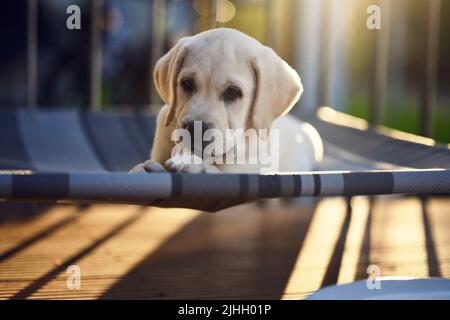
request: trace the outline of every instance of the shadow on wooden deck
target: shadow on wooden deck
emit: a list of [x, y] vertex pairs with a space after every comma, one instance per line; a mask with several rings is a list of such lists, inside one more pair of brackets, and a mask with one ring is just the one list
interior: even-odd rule
[[150, 255], [146, 257], [134, 268], [101, 296], [108, 299], [126, 297], [141, 299], [157, 298], [240, 298], [279, 299], [282, 295], [311, 221], [314, 211], [307, 208], [297, 208], [273, 210], [246, 206], [248, 211], [238, 210], [230, 210], [226, 213], [212, 214], [203, 214], [193, 220]]
[[[322, 200], [317, 203], [268, 206], [246, 205], [233, 208], [215, 214], [190, 212], [192, 218], [186, 218], [187, 214], [164, 209], [129, 206], [95, 207], [57, 206], [34, 214], [30, 227], [24, 226], [26, 220], [2, 219], [0, 225], [0, 298], [15, 299], [37, 298], [170, 299], [220, 298], [262, 299], [300, 298], [324, 286], [366, 278], [369, 264], [380, 264], [384, 275], [405, 275], [427, 277], [450, 276], [450, 238], [447, 231], [450, 223], [448, 199], [424, 199], [395, 197], [378, 200], [368, 199], [368, 208], [341, 198]], [[69, 290], [65, 289], [66, 267], [78, 263], [83, 269], [82, 290]], [[0, 214], [12, 214], [11, 207], [0, 205]], [[49, 258], [60, 261], [51, 266], [45, 263]]]

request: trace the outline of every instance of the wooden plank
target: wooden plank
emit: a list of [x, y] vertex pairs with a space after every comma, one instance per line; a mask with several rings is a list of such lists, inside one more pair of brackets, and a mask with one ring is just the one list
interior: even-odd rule
[[155, 208], [146, 208], [143, 216], [138, 223], [134, 223], [75, 263], [80, 269], [82, 277], [81, 290], [68, 290], [66, 284], [68, 276], [66, 272], [60, 273], [48, 283], [33, 294], [30, 298], [35, 299], [45, 299], [55, 297], [67, 299], [75, 299], [79, 298], [88, 299], [98, 298], [123, 276], [131, 270], [144, 258], [150, 255], [187, 223], [199, 215], [198, 211], [183, 209], [174, 210]]
[[[370, 213], [367, 197], [355, 197], [351, 203], [353, 211], [349, 217], [346, 200], [342, 198], [326, 198], [320, 201], [315, 211], [315, 201], [303, 201], [299, 204], [281, 205], [275, 202], [265, 206], [243, 205], [214, 214], [178, 209], [145, 208], [134, 206], [93, 205], [80, 212], [76, 206], [54, 206], [26, 220], [3, 220], [0, 224], [0, 256], [18, 247], [13, 253], [0, 260], [0, 298], [59, 299], [63, 298], [78, 299], [112, 298], [169, 299], [181, 298], [292, 299], [302, 298], [326, 284], [346, 283], [354, 280], [357, 274], [363, 278], [367, 275], [361, 271], [363, 256], [369, 257], [362, 265], [379, 264], [383, 276], [400, 276], [429, 277], [432, 271], [448, 277], [450, 273], [450, 237], [448, 233], [450, 199], [435, 198], [425, 202], [425, 212], [418, 197], [377, 197]], [[81, 290], [66, 289], [67, 266], [73, 264], [81, 267]], [[61, 223], [74, 216], [73, 222]], [[42, 237], [33, 237], [44, 232]]]
[[366, 223], [369, 217], [370, 205], [368, 197], [353, 197], [351, 204], [352, 210], [351, 217], [351, 221], [348, 234], [346, 238], [344, 253], [337, 283], [342, 284], [349, 283], [355, 281], [358, 271], [360, 260], [360, 255], [364, 240]]
[[379, 266], [381, 270], [381, 276], [427, 277], [428, 273], [427, 257], [423, 224], [421, 203], [419, 199], [414, 197], [402, 198], [394, 197], [390, 197], [375, 201], [372, 218], [373, 222], [371, 231], [370, 254], [370, 263]]
[[436, 255], [438, 273], [442, 277], [450, 277], [450, 202], [450, 198], [437, 198], [433, 199], [430, 199], [426, 204], [430, 222], [430, 227], [432, 242]]
[[104, 294], [102, 298], [118, 298], [122, 297], [163, 299], [204, 298], [256, 298], [267, 299], [280, 297], [296, 259], [298, 248], [303, 240], [311, 217], [311, 210], [304, 206], [276, 207], [260, 207], [253, 205], [245, 205], [226, 210], [215, 214], [203, 213], [161, 246], [158, 250], [147, 256], [128, 274], [121, 279]]
[[[73, 218], [77, 217], [78, 208], [75, 206], [54, 206], [38, 214], [15, 219], [10, 219], [6, 222], [0, 223], [0, 261], [3, 260], [2, 257], [18, 246], [30, 241], [30, 239], [40, 234], [44, 231], [62, 224], [71, 222]], [[5, 209], [2, 207], [0, 211], [0, 215], [6, 215]]]
[[283, 295], [283, 299], [298, 299], [319, 289], [335, 246], [345, 217], [346, 209], [346, 204], [344, 198], [327, 198], [320, 201], [315, 213], [309, 230], [304, 243], [300, 251], [294, 268], [291, 274]]
[[104, 232], [106, 232], [129, 217], [130, 214], [137, 210], [135, 206], [93, 205], [85, 212], [82, 217], [71, 224], [57, 231], [20, 252], [9, 259], [0, 262], [0, 298], [9, 298], [18, 293], [60, 264], [66, 259], [75, 253], [99, 239]]

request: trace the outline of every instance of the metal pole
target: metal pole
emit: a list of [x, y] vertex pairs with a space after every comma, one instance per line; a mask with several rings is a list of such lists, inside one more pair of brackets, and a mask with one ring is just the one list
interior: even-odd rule
[[218, 0], [211, 0], [211, 6], [210, 11], [211, 9], [211, 16], [210, 27], [211, 29], [216, 28], [218, 24], [216, 19], [217, 17], [217, 5]]
[[198, 8], [199, 12], [198, 12], [196, 28], [195, 32], [202, 32], [208, 30], [217, 26], [216, 17], [216, 10], [217, 0], [204, 0], [202, 1], [198, 1]]
[[266, 20], [267, 18], [266, 29], [267, 45], [275, 50], [277, 50], [276, 35], [276, 25], [277, 27], [276, 20], [276, 13], [275, 11], [276, 9], [275, 5], [272, 0], [266, 0], [265, 2]]
[[38, 0], [28, 0], [27, 7], [27, 105], [29, 109], [34, 109], [37, 105], [37, 71], [38, 49]]
[[430, 136], [432, 127], [433, 109], [435, 101], [436, 87], [436, 81], [438, 60], [440, 21], [441, 0], [429, 0], [427, 3], [427, 10], [426, 42], [424, 74], [420, 110], [421, 114], [420, 129], [420, 133], [425, 136]]
[[321, 29], [321, 42], [319, 74], [319, 106], [328, 106], [330, 103], [330, 85], [331, 81], [330, 77], [331, 75], [330, 68], [331, 70], [332, 49], [330, 45], [331, 26], [332, 12], [331, 8], [332, 4], [329, 0], [322, 0], [322, 15], [321, 20], [322, 24]]
[[382, 111], [385, 102], [388, 61], [389, 41], [390, 19], [390, 0], [380, 0], [379, 2], [381, 9], [382, 24], [380, 30], [374, 30], [375, 34], [374, 43], [373, 69], [372, 71], [373, 77], [372, 82], [370, 108], [370, 124], [374, 126], [380, 124]]
[[164, 54], [164, 43], [165, 39], [166, 19], [166, 0], [154, 0], [152, 10], [152, 17], [153, 23], [152, 22], [151, 45], [151, 69], [149, 73], [150, 79], [150, 105], [155, 104], [159, 104], [160, 100], [159, 96], [153, 83], [153, 78], [152, 76], [154, 67], [159, 58]]
[[90, 88], [89, 101], [91, 110], [101, 110], [101, 100], [102, 78], [102, 42], [100, 25], [102, 17], [103, 1], [101, 0], [92, 0], [91, 5], [91, 32], [90, 55]]

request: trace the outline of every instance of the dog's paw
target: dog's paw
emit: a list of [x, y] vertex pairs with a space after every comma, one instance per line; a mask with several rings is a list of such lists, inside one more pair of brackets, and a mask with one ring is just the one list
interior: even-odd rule
[[220, 173], [220, 170], [215, 166], [204, 163], [199, 157], [190, 155], [178, 155], [171, 158], [165, 162], [165, 166], [169, 169], [167, 170], [180, 173]]
[[137, 164], [134, 168], [129, 171], [129, 173], [142, 173], [161, 172], [166, 172], [165, 168], [159, 163], [155, 161], [149, 160], [148, 160], [143, 163]]

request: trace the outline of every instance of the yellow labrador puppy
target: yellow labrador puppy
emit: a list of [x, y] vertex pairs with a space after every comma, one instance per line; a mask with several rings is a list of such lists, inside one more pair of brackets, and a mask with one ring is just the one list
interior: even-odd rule
[[233, 173], [246, 173], [300, 171], [311, 170], [322, 157], [322, 145], [319, 134], [312, 126], [286, 114], [298, 100], [303, 90], [299, 75], [270, 48], [263, 45], [256, 40], [236, 30], [224, 28], [219, 28], [181, 39], [169, 52], [158, 61], [154, 71], [154, 79], [157, 90], [165, 105], [158, 114], [156, 131], [150, 160], [133, 168], [130, 172], [143, 172], [168, 171], [197, 173], [201, 172], [212, 173], [228, 172]]

